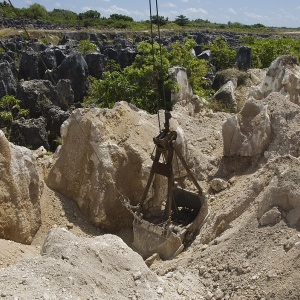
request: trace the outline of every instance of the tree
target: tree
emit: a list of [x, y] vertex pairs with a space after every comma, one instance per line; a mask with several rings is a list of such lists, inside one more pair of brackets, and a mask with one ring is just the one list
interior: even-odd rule
[[180, 15], [175, 19], [175, 23], [180, 26], [185, 26], [189, 23], [189, 19], [185, 16], [184, 15]]
[[84, 56], [87, 54], [92, 52], [96, 50], [97, 48], [97, 46], [89, 41], [87, 40], [80, 40], [79, 45], [76, 50]]
[[37, 20], [38, 19], [46, 19], [48, 15], [48, 13], [44, 6], [43, 6], [39, 4], [35, 3], [31, 5], [28, 8], [23, 11], [23, 15], [28, 18]]
[[160, 16], [154, 15], [156, 16], [152, 16], [151, 19], [152, 23], [158, 25], [162, 26], [167, 24], [168, 22], [168, 18], [163, 17], [165, 16]]
[[206, 96], [212, 91], [202, 88], [208, 85], [207, 79], [205, 77], [210, 69], [208, 62], [206, 60], [198, 59], [193, 52], [193, 48], [198, 44], [192, 39], [185, 39], [183, 44], [178, 41], [172, 44], [172, 48], [169, 54], [169, 59], [172, 66], [181, 66], [186, 68], [188, 77], [189, 78], [189, 82], [193, 88], [194, 93], [201, 97]]
[[79, 14], [78, 17], [79, 20], [92, 19], [99, 19], [101, 15], [98, 11], [94, 10], [89, 10], [87, 11]]
[[119, 20], [123, 21], [127, 21], [132, 22], [133, 20], [134, 19], [130, 17], [125, 15], [117, 14], [114, 14], [110, 15], [110, 17], [111, 19], [121, 21]]
[[11, 5], [6, 1], [4, 0], [4, 1], [0, 3], [0, 7], [8, 7]]
[[217, 37], [213, 43], [206, 45], [206, 48], [211, 50], [212, 58], [212, 63], [216, 68], [218, 70], [229, 68], [233, 66], [235, 62], [236, 55], [236, 51], [232, 49], [227, 45], [226, 41], [219, 37]]
[[170, 99], [168, 99], [167, 94], [178, 87], [176, 83], [168, 77], [168, 71], [171, 66], [180, 65], [185, 67], [195, 92], [201, 97], [205, 94], [204, 90], [205, 80], [202, 78], [208, 73], [208, 65], [206, 61], [197, 59], [192, 53], [192, 49], [196, 44], [194, 40], [187, 39], [183, 45], [178, 42], [171, 50], [161, 46], [156, 42], [152, 44], [144, 41], [138, 44], [138, 53], [132, 65], [123, 69], [123, 71], [115, 69], [111, 72], [105, 72], [102, 80], [93, 79], [93, 85], [90, 91], [88, 99], [85, 105], [95, 104], [101, 107], [112, 107], [116, 101], [123, 100], [129, 102], [142, 109], [146, 110], [151, 113], [156, 113], [158, 108], [162, 108], [171, 109]]
[[69, 10], [59, 9], [55, 9], [51, 12], [49, 12], [49, 17], [60, 20], [74, 21], [77, 20], [77, 15], [76, 13]]

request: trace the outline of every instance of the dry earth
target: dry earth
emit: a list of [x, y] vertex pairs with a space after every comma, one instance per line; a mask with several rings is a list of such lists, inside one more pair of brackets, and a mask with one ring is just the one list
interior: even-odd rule
[[[31, 245], [24, 245], [0, 239], [1, 275], [1, 297], [5, 299], [29, 299], [33, 293], [26, 294], [26, 285], [28, 290], [40, 283], [42, 292], [36, 292], [37, 299], [55, 299], [39, 281], [31, 282], [21, 279], [29, 276], [25, 271], [19, 277], [16, 264], [23, 270], [44, 276], [39, 267], [50, 268], [48, 287], [52, 285], [58, 299], [209, 299], [300, 299], [299, 274], [300, 262], [300, 234], [297, 228], [290, 228], [284, 219], [272, 226], [260, 226], [257, 219], [257, 201], [248, 202], [237, 219], [233, 218], [226, 221], [224, 226], [208, 244], [201, 244], [199, 236], [185, 251], [172, 261], [155, 261], [150, 267], [149, 274], [153, 274], [150, 270], [159, 275], [158, 279], [164, 283], [162, 287], [152, 278], [145, 286], [139, 287], [140, 271], [133, 275], [134, 281], [130, 283], [116, 275], [112, 289], [112, 298], [107, 290], [99, 295], [93, 294], [93, 288], [86, 294], [80, 290], [68, 291], [74, 276], [73, 285], [82, 285], [85, 279], [90, 286], [88, 279], [81, 278], [81, 273], [62, 273], [64, 279], [58, 280], [60, 269], [54, 262], [45, 266], [40, 253], [45, 237], [49, 229], [59, 227], [65, 228], [79, 237], [95, 237], [102, 234], [99, 229], [88, 223], [76, 205], [61, 195], [44, 185], [41, 201], [42, 217], [42, 225]], [[231, 204], [244, 197], [249, 189], [249, 183], [255, 178], [268, 178], [274, 175], [274, 165], [284, 168], [294, 164], [296, 159], [283, 158], [280, 162], [270, 163], [260, 171], [257, 166], [242, 162], [234, 164], [230, 161], [222, 161], [222, 141], [221, 128], [228, 115], [222, 113], [214, 114], [208, 110], [195, 118], [190, 117], [180, 122], [180, 111], [175, 114], [188, 139], [190, 156], [194, 158], [193, 151], [198, 152], [200, 148], [202, 153], [193, 164], [208, 164], [198, 176], [208, 178], [229, 168], [231, 172], [230, 187], [219, 193], [212, 192], [203, 180], [202, 184], [209, 195], [211, 215], [228, 210]], [[38, 161], [41, 179], [46, 176], [52, 165], [54, 158], [46, 156]], [[131, 230], [125, 230], [118, 235], [130, 246], [132, 239]], [[295, 246], [289, 250], [286, 245], [292, 239]], [[83, 257], [78, 256], [73, 259], [84, 264]], [[105, 270], [96, 276], [102, 276], [110, 270]], [[141, 261], [136, 263], [141, 269]], [[245, 168], [247, 173], [240, 172]], [[149, 289], [149, 294], [144, 292]]]
[[[272, 144], [264, 154], [253, 157], [223, 157], [222, 126], [230, 115], [225, 113], [214, 113], [209, 110], [204, 110], [192, 117], [184, 107], [178, 106], [172, 115], [183, 130], [188, 143], [188, 161], [205, 191], [209, 202], [210, 216], [199, 234], [189, 247], [174, 259], [169, 261], [154, 260], [149, 269], [139, 255], [126, 246], [132, 244], [132, 233], [130, 229], [125, 229], [116, 235], [105, 234], [88, 222], [75, 203], [44, 185], [41, 201], [41, 212], [42, 224], [31, 245], [24, 245], [5, 240], [0, 240], [0, 297], [4, 299], [186, 299], [222, 300], [231, 299], [238, 300], [248, 299], [271, 300], [300, 299], [300, 221], [300, 167], [298, 138], [299, 132], [298, 105], [290, 104], [278, 94], [271, 94], [268, 104], [272, 125]], [[41, 180], [45, 179], [56, 159], [54, 155], [38, 158], [38, 165]], [[215, 178], [224, 187], [217, 191], [211, 186]], [[270, 204], [271, 209], [265, 213], [265, 206]]]

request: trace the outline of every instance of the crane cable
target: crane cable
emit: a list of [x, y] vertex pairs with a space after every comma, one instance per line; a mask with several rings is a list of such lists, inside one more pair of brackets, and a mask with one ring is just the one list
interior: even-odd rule
[[[158, 80], [158, 73], [156, 69], [155, 71], [155, 56], [154, 45], [153, 24], [152, 6], [152, 2], [153, 1], [149, 0], [150, 20], [151, 41], [152, 47], [153, 70], [153, 81], [154, 89], [156, 90], [156, 94], [157, 110], [159, 127], [159, 131], [161, 131], [160, 117], [159, 112], [159, 101]], [[160, 63], [160, 70], [163, 70], [162, 47], [161, 38], [160, 26], [160, 23], [158, 9], [158, 1], [156, 0], [156, 18], [157, 22], [158, 40], [159, 45]], [[161, 72], [162, 91], [163, 97], [164, 106], [165, 112], [167, 109], [166, 100], [165, 96], [164, 77], [163, 72]]]

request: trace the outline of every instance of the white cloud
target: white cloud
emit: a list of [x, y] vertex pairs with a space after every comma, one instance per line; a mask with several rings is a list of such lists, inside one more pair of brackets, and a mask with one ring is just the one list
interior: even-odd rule
[[259, 20], [264, 19], [265, 19], [265, 17], [261, 15], [250, 12], [244, 12], [246, 16], [250, 18]]
[[139, 19], [148, 19], [149, 17], [149, 11], [145, 11], [131, 10], [125, 9], [121, 7], [115, 6], [117, 5], [113, 5], [107, 8], [100, 8], [97, 10], [101, 13], [102, 17], [103, 15], [108, 17], [109, 16], [112, 14], [120, 14], [130, 16], [134, 18], [134, 19], [138, 18]]
[[208, 15], [208, 12], [205, 10], [201, 8], [189, 8], [185, 10], [184, 9], [185, 14], [197, 14]]
[[163, 7], [175, 8], [177, 6], [173, 3], [169, 2], [165, 3], [164, 3], [160, 6]]
[[228, 12], [235, 15], [238, 13], [232, 8], [228, 8]]
[[55, 2], [54, 6], [57, 7], [61, 7], [61, 3], [57, 2]]
[[87, 11], [92, 10], [92, 8], [87, 6], [83, 7], [80, 9], [83, 11]]
[[189, 2], [189, 0], [181, 0], [181, 2], [185, 3]]

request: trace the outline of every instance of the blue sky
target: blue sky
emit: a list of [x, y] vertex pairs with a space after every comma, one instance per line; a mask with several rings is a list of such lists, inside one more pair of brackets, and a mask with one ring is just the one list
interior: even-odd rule
[[[259, 23], [269, 26], [291, 27], [296, 28], [300, 27], [300, 1], [296, 0], [158, 0], [159, 14], [173, 20], [179, 15], [183, 14], [192, 20], [198, 18], [218, 23], [237, 22], [249, 25]], [[145, 20], [149, 19], [149, 0], [76, 0], [11, 0], [14, 6], [19, 7], [27, 7], [33, 3], [38, 3], [43, 5], [49, 12], [55, 8], [66, 9], [79, 13], [91, 9], [99, 11], [101, 16], [108, 17], [112, 14], [116, 13], [130, 16], [136, 20]], [[155, 10], [155, 6], [156, 0], [152, 0], [153, 10]]]

